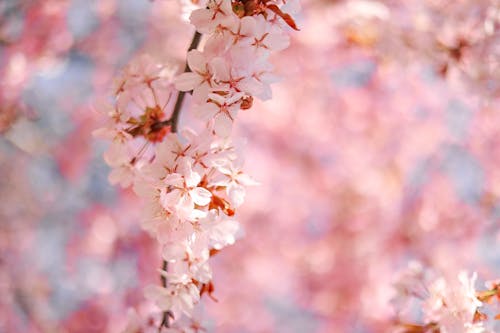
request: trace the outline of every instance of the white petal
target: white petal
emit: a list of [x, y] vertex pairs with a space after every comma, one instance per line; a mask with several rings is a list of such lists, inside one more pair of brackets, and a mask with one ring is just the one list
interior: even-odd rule
[[213, 103], [202, 103], [204, 104], [194, 105], [192, 108], [194, 114], [199, 118], [204, 121], [207, 121], [213, 118], [219, 111], [219, 107]]
[[275, 51], [280, 51], [286, 49], [290, 44], [290, 40], [288, 36], [283, 34], [274, 33], [270, 33], [265, 39], [265, 44], [271, 49]]
[[231, 202], [235, 207], [239, 207], [244, 201], [245, 196], [246, 192], [244, 186], [234, 185], [227, 188], [227, 193], [229, 198]]
[[250, 16], [246, 16], [241, 19], [241, 26], [240, 33], [247, 36], [253, 36], [255, 33], [256, 26], [256, 22], [254, 18]]
[[162, 191], [160, 194], [160, 202], [162, 206], [166, 209], [171, 209], [178, 205], [182, 197], [181, 194], [182, 193], [178, 190], [174, 190], [172, 191], [167, 193], [166, 191]]
[[[245, 94], [241, 92], [237, 92], [239, 93], [234, 93], [233, 95], [226, 99], [226, 104], [229, 105], [230, 105], [238, 101], [243, 97], [245, 96]], [[234, 106], [233, 107], [234, 109]]]
[[183, 185], [183, 177], [182, 175], [177, 173], [172, 173], [174, 174], [169, 174], [165, 177], [164, 182], [167, 186], [168, 185], [176, 187], [182, 187]]
[[213, 245], [215, 249], [220, 249], [228, 245], [234, 244], [236, 239], [236, 235], [240, 229], [238, 222], [230, 219], [220, 221], [220, 222], [216, 224], [214, 228], [212, 228], [210, 237]]
[[256, 186], [261, 184], [248, 175], [243, 173], [239, 173], [241, 174], [238, 174], [237, 179], [238, 183], [245, 186]]
[[212, 12], [206, 9], [199, 9], [193, 11], [190, 16], [190, 21], [196, 28], [200, 33], [209, 33], [211, 29], [210, 25], [211, 21]]
[[189, 91], [200, 85], [202, 81], [202, 79], [198, 74], [190, 72], [186, 73], [184, 73], [175, 78], [174, 83], [177, 90], [182, 91]]
[[228, 66], [226, 60], [220, 57], [218, 57], [214, 59], [210, 63], [212, 67], [213, 68], [216, 79], [220, 80], [221, 81], [225, 81], [229, 80], [230, 76], [230, 74]]
[[206, 103], [209, 93], [211, 92], [211, 88], [208, 83], [204, 82], [203, 83], [199, 85], [193, 89], [193, 99], [196, 103], [201, 104]]
[[185, 255], [186, 251], [185, 247], [183, 245], [176, 243], [171, 243], [166, 245], [165, 245], [162, 252], [162, 256], [164, 260], [169, 261], [178, 261], [183, 259]]
[[264, 88], [262, 84], [257, 80], [255, 78], [251, 77], [252, 78], [246, 78], [241, 81], [238, 85], [239, 88], [243, 91], [247, 93], [252, 96], [256, 96], [261, 94], [264, 92]]
[[224, 0], [220, 1], [221, 5], [221, 9], [226, 15], [230, 15], [233, 13], [232, 6], [232, 2], [229, 0]]
[[181, 167], [187, 187], [190, 188], [197, 186], [201, 180], [201, 177], [197, 172], [193, 171], [190, 163], [186, 161]]
[[190, 194], [193, 200], [197, 205], [202, 206], [208, 205], [211, 200], [212, 195], [211, 192], [204, 188], [200, 187], [197, 187], [190, 191]]
[[180, 219], [183, 220], [190, 219], [190, 215], [191, 216], [194, 209], [194, 202], [191, 197], [190, 195], [183, 195], [178, 202], [178, 204], [176, 208], [176, 211]]
[[225, 138], [226, 137], [230, 136], [232, 129], [232, 124], [233, 122], [226, 113], [222, 113], [215, 117], [214, 130], [217, 136]]
[[187, 58], [187, 62], [191, 70], [194, 71], [204, 72], [206, 69], [206, 63], [204, 55], [200, 51], [196, 50], [192, 50], [188, 53]]

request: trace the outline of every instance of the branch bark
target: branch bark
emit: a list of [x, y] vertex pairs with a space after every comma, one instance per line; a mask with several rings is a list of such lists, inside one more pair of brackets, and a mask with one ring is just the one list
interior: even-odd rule
[[[173, 112], [169, 120], [171, 124], [172, 132], [177, 132], [178, 122], [180, 112], [186, 92], [182, 91], [178, 94], [174, 108]], [[199, 45], [201, 38], [201, 34], [197, 31], [196, 31], [189, 47], [188, 52], [197, 48]], [[191, 72], [191, 70], [186, 62], [184, 72]]]

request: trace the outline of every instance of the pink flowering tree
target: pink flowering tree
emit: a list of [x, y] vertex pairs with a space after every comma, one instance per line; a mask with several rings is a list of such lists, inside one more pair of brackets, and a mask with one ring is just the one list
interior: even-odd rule
[[36, 1], [14, 0], [0, 3], [0, 169], [4, 177], [0, 184], [0, 289], [5, 297], [0, 301], [0, 332], [327, 332], [490, 333], [499, 331], [500, 270], [498, 266], [500, 175], [499, 83], [500, 79], [500, 4], [497, 0], [465, 1], [300, 0], [208, 0], [103, 1], [63, 0]]

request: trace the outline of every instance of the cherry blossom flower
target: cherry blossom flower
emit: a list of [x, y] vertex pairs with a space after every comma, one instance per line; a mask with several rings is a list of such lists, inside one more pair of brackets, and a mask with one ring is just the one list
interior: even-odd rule
[[240, 109], [239, 104], [244, 96], [244, 93], [236, 93], [229, 97], [222, 96], [214, 93], [209, 95], [209, 102], [201, 105], [195, 105], [193, 108], [193, 112], [204, 121], [213, 120], [213, 127], [215, 134], [221, 137], [228, 137], [231, 133], [233, 123]]
[[174, 318], [180, 317], [181, 313], [189, 316], [193, 312], [194, 305], [199, 299], [199, 292], [197, 287], [193, 283], [185, 281], [178, 281], [172, 280], [167, 288], [155, 285], [148, 286], [145, 290], [145, 297], [155, 303], [162, 311], [172, 311]]
[[403, 302], [396, 301], [394, 304], [399, 310], [403, 309], [411, 298], [422, 301], [422, 308], [425, 324], [423, 325], [403, 324], [402, 327], [412, 327], [419, 332], [425, 332], [427, 328], [437, 329], [441, 332], [448, 333], [455, 332], [474, 333], [487, 332], [482, 321], [477, 319], [481, 317], [479, 310], [483, 304], [478, 298], [476, 290], [474, 285], [477, 277], [476, 272], [471, 275], [464, 271], [460, 272], [456, 278], [447, 278], [443, 276], [437, 275], [428, 268], [424, 269], [419, 263], [412, 263], [408, 270], [404, 271], [399, 278], [396, 284], [398, 295], [395, 300], [403, 300]]
[[198, 9], [192, 12], [190, 19], [191, 23], [202, 33], [211, 33], [219, 25], [223, 26], [230, 22], [235, 22], [230, 19], [236, 15], [233, 13], [232, 4], [230, 0], [216, 0], [208, 2], [208, 8], [204, 9]]
[[184, 73], [175, 78], [175, 87], [181, 91], [188, 91], [193, 90], [193, 96], [194, 100], [201, 103], [206, 101], [207, 96], [213, 87], [213, 75], [214, 77], [212, 66], [206, 56], [201, 52], [197, 50], [191, 50], [187, 56], [187, 62], [191, 72]]
[[201, 206], [205, 206], [210, 202], [211, 194], [209, 191], [202, 187], [198, 186], [201, 180], [201, 176], [197, 173], [193, 171], [190, 164], [187, 162], [181, 165], [180, 174], [174, 173], [167, 176], [164, 180], [165, 188], [161, 190], [160, 197], [160, 202], [165, 209], [173, 211], [182, 219], [192, 219], [200, 216], [201, 212], [197, 209], [195, 209], [195, 205]]

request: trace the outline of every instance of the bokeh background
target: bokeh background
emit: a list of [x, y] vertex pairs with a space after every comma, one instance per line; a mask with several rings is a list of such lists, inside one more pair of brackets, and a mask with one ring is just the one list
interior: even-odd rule
[[[463, 269], [479, 272], [478, 286], [500, 276], [499, 234], [500, 200], [500, 9], [498, 0], [420, 1], [364, 1], [302, 0], [302, 12], [295, 18], [301, 30], [292, 34], [291, 46], [272, 60], [282, 80], [273, 86], [273, 99], [242, 112], [234, 134], [248, 139], [246, 170], [263, 185], [251, 189], [238, 214], [246, 236], [213, 258], [216, 302], [206, 298], [197, 314], [205, 322], [208, 332], [390, 332], [396, 313], [391, 303], [395, 276], [413, 259], [453, 275]], [[141, 203], [131, 191], [111, 186], [106, 179], [109, 171], [101, 156], [107, 145], [90, 134], [104, 122], [104, 101], [110, 100], [113, 78], [125, 64], [145, 53], [162, 63], [182, 71], [186, 50], [195, 30], [183, 19], [182, 4], [173, 0], [2, 0], [0, 4], [0, 255], [0, 332], [119, 332], [126, 327], [128, 310], [143, 302], [142, 289], [147, 283], [160, 283], [157, 271], [161, 264], [156, 242], [139, 228]], [[183, 112], [189, 113], [189, 99]]]

